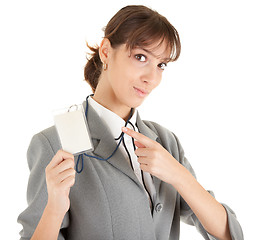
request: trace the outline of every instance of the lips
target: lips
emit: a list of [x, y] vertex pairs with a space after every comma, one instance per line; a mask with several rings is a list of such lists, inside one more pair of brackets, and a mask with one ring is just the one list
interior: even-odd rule
[[134, 87], [134, 89], [136, 92], [140, 97], [144, 97], [150, 93], [148, 91], [141, 88]]

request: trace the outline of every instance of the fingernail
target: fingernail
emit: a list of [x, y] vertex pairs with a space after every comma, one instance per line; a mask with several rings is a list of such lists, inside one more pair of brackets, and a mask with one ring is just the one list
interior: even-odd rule
[[122, 127], [122, 131], [125, 132], [127, 132], [127, 128], [126, 127]]

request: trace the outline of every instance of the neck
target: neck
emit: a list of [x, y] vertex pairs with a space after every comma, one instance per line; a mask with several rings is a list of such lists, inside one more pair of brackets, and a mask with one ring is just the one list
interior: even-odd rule
[[109, 98], [106, 94], [104, 95], [98, 94], [100, 93], [95, 92], [94, 96], [92, 98], [97, 102], [106, 108], [113, 112], [119, 116], [126, 122], [128, 119], [130, 115], [131, 108], [130, 107], [119, 104], [117, 101], [113, 101], [113, 99]]
[[107, 75], [105, 71], [103, 71], [100, 76], [96, 89], [94, 94], [93, 99], [106, 108], [113, 112], [119, 116], [125, 121], [127, 121], [130, 115], [131, 107], [125, 104], [117, 95], [114, 91], [111, 85]]

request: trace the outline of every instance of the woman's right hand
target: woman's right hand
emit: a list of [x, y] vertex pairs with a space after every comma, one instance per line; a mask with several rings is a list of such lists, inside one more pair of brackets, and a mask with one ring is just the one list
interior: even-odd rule
[[59, 150], [48, 165], [45, 170], [46, 174], [46, 179], [48, 194], [48, 201], [47, 206], [52, 213], [58, 214], [64, 216], [68, 210], [70, 206], [70, 202], [69, 195], [70, 189], [74, 184], [75, 180], [74, 157], [73, 155], [69, 153], [62, 150]]

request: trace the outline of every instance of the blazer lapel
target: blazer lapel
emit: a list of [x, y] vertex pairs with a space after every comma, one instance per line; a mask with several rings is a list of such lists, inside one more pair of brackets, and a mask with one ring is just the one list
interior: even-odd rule
[[[90, 132], [91, 136], [94, 146], [94, 150], [88, 154], [105, 159], [107, 159], [113, 152], [117, 146], [117, 144], [112, 135], [108, 127], [92, 107], [88, 105], [88, 110], [87, 119]], [[140, 185], [138, 180], [131, 167], [120, 150], [119, 147], [111, 158], [107, 160], [107, 162], [128, 176], [139, 185]], [[86, 102], [83, 103], [84, 109], [86, 109]]]
[[[136, 123], [140, 133], [141, 133], [151, 139], [160, 143], [160, 142], [159, 138], [156, 133], [149, 128], [141, 119], [139, 114], [137, 111], [137, 123]], [[150, 176], [152, 176], [155, 187], [157, 193], [159, 193], [159, 192], [161, 181], [160, 179], [152, 175]]]
[[[94, 146], [94, 150], [90, 154], [102, 158], [106, 159], [112, 154], [115, 149], [117, 145], [116, 141], [114, 140], [110, 131], [105, 123], [100, 118], [96, 112], [92, 107], [88, 105], [88, 110], [87, 119], [90, 132], [91, 136]], [[114, 155], [110, 159], [106, 161], [128, 176], [140, 186], [143, 187], [138, 180], [131, 167], [120, 150], [119, 147]], [[140, 133], [155, 141], [159, 141], [159, 139], [155, 132], [150, 129], [141, 119], [139, 113], [137, 112], [136, 124], [138, 128]], [[152, 176], [157, 194], [159, 191], [161, 181], [158, 177]], [[83, 104], [84, 109], [86, 109], [86, 100]]]

